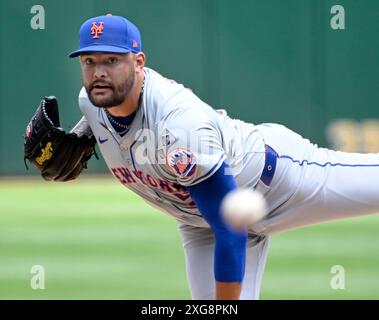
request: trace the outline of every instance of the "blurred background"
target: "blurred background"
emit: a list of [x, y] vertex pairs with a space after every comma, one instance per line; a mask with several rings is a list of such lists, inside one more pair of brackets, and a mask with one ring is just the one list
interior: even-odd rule
[[[191, 0], [103, 0], [61, 1], [1, 0], [0, 8], [0, 183], [0, 299], [189, 299], [180, 238], [174, 221], [156, 211], [111, 178], [102, 159], [90, 161], [89, 169], [75, 183], [57, 184], [44, 182], [33, 168], [26, 172], [23, 161], [23, 137], [26, 126], [43, 95], [55, 95], [59, 100], [62, 126], [68, 130], [82, 117], [76, 101], [81, 87], [81, 75], [78, 60], [66, 56], [78, 46], [77, 36], [81, 23], [90, 17], [110, 13], [127, 17], [139, 27], [142, 34], [143, 50], [147, 55], [147, 66], [193, 90], [197, 95], [213, 107], [226, 109], [230, 116], [254, 123], [275, 122], [283, 124], [322, 146], [352, 152], [379, 152], [379, 113], [378, 106], [379, 45], [377, 33], [379, 25], [379, 2], [375, 0]], [[262, 299], [379, 299], [379, 254], [379, 217], [372, 216], [308, 228], [273, 237], [262, 289]], [[31, 288], [32, 267], [41, 265], [45, 272], [45, 289]], [[332, 267], [341, 265], [345, 273], [345, 288], [332, 289]]]

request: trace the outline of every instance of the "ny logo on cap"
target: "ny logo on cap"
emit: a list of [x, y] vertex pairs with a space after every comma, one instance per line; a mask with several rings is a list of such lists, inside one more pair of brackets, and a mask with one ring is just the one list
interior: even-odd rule
[[104, 22], [99, 22], [99, 25], [97, 25], [97, 22], [93, 22], [91, 26], [91, 36], [92, 34], [94, 39], [95, 39], [99, 38], [99, 34], [100, 36], [103, 32], [104, 28]]

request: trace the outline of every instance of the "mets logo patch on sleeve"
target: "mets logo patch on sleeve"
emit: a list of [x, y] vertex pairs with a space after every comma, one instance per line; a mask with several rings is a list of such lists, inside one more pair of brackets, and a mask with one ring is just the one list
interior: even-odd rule
[[169, 153], [167, 156], [167, 163], [172, 170], [173, 170], [176, 175], [182, 178], [189, 178], [193, 176], [196, 172], [198, 164], [196, 158], [192, 152], [186, 149], [181, 148], [177, 148]]

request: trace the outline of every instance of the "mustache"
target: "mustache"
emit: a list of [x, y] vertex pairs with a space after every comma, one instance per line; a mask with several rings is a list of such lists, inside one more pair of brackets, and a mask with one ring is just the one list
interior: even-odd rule
[[93, 88], [97, 85], [105, 86], [109, 86], [112, 89], [114, 89], [112, 82], [108, 80], [95, 80], [90, 86], [90, 88], [91, 92]]

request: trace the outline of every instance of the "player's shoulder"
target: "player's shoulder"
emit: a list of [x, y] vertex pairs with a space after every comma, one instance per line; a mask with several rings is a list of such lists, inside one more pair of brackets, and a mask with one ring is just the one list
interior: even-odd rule
[[87, 102], [90, 102], [88, 96], [87, 92], [86, 91], [84, 86], [83, 86], [80, 91], [78, 97], [79, 101], [79, 105], [84, 104]]
[[84, 86], [83, 86], [80, 91], [79, 94], [79, 99], [84, 98], [88, 99], [88, 96]]
[[145, 87], [146, 91], [145, 96], [146, 101], [145, 105], [146, 111], [156, 122], [165, 122], [166, 124], [183, 126], [200, 121], [205, 121], [210, 118], [217, 117], [214, 109], [200, 99], [192, 90], [174, 80], [165, 77], [154, 70], [149, 68], [145, 68], [146, 85]]
[[182, 96], [186, 94], [185, 89], [183, 85], [165, 77], [156, 71], [150, 68], [145, 67], [144, 70], [145, 77], [144, 96], [150, 111], [153, 109], [160, 111], [167, 109], [172, 103], [178, 96]]
[[84, 87], [82, 87], [79, 93], [78, 97], [79, 107], [81, 111], [85, 114], [91, 111], [91, 110], [95, 111], [96, 109], [93, 105], [89, 99], [86, 91]]

